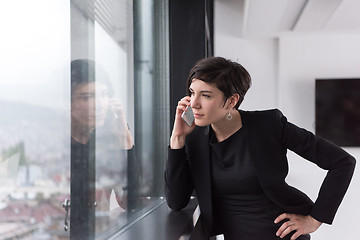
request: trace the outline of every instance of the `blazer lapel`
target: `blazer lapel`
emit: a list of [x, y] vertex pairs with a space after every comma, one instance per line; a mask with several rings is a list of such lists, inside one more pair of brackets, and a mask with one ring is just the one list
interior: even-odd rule
[[189, 135], [186, 147], [188, 152], [189, 160], [194, 181], [194, 186], [196, 190], [197, 197], [200, 207], [202, 223], [207, 227], [207, 234], [210, 234], [210, 230], [212, 226], [212, 202], [211, 179], [211, 164], [210, 147], [209, 140], [210, 126], [205, 126], [207, 127], [202, 127], [196, 130], [193, 134]]
[[312, 201], [304, 194], [298, 190], [288, 185], [285, 181], [286, 176], [288, 172], [288, 166], [286, 154], [287, 149], [285, 147], [281, 146], [276, 136], [275, 130], [270, 128], [274, 125], [266, 123], [269, 121], [275, 121], [270, 113], [266, 114], [251, 112], [239, 111], [242, 117], [244, 130], [246, 130], [246, 139], [248, 150], [256, 172], [259, 182], [267, 197], [282, 209], [288, 212], [307, 215], [311, 209], [312, 205]]
[[267, 145], [263, 143], [263, 142], [266, 137], [265, 131], [261, 131], [262, 126], [256, 123], [256, 119], [252, 117], [251, 113], [240, 110], [243, 126], [242, 125], [245, 138], [247, 149], [249, 153], [250, 158], [254, 166], [257, 177], [264, 191], [266, 192], [266, 187], [271, 184], [274, 179], [274, 175], [270, 175], [270, 180], [268, 172], [272, 172], [273, 170], [272, 164], [265, 160], [272, 156], [272, 152], [267, 150]]

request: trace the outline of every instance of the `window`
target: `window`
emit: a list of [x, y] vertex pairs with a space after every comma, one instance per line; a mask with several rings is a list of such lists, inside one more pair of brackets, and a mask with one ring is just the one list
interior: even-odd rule
[[168, 58], [167, 40], [166, 1], [160, 0], [147, 1], [115, 0], [104, 1], [96, 0], [52, 0], [38, 0], [32, 1], [21, 0], [2, 4], [0, 22], [2, 33], [0, 63], [0, 106], [2, 110], [0, 121], [0, 235], [10, 238], [59, 239], [105, 239], [124, 230], [139, 218], [164, 201], [162, 197], [162, 175], [169, 133]]

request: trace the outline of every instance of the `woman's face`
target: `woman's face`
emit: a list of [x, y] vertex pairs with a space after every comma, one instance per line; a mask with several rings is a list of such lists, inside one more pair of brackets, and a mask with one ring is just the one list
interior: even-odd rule
[[78, 127], [93, 128], [97, 126], [103, 126], [104, 124], [107, 111], [108, 107], [108, 97], [107, 86], [104, 84], [92, 82], [77, 85], [72, 93], [72, 109], [71, 114], [72, 120], [72, 124], [74, 124]]
[[211, 124], [215, 124], [220, 123], [226, 119], [226, 114], [230, 111], [227, 108], [228, 104], [227, 100], [224, 106], [224, 93], [220, 90], [213, 84], [209, 84], [201, 80], [197, 79], [193, 79], [191, 84], [189, 88], [191, 95], [191, 106], [193, 109], [195, 120], [195, 124], [199, 126], [205, 126]]

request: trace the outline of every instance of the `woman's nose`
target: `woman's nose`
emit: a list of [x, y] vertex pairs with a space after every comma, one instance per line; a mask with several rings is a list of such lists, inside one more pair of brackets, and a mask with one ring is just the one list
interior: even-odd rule
[[195, 97], [191, 97], [191, 101], [190, 104], [191, 102], [191, 107], [197, 109], [195, 108], [199, 108], [200, 104], [199, 106], [199, 102], [197, 98], [198, 97], [193, 96]]

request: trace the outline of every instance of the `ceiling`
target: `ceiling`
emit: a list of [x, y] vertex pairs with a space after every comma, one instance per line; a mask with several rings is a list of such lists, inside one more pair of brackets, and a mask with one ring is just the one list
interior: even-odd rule
[[326, 31], [360, 31], [360, 0], [215, 0], [215, 31], [242, 37], [275, 37], [284, 32], [303, 32]]

